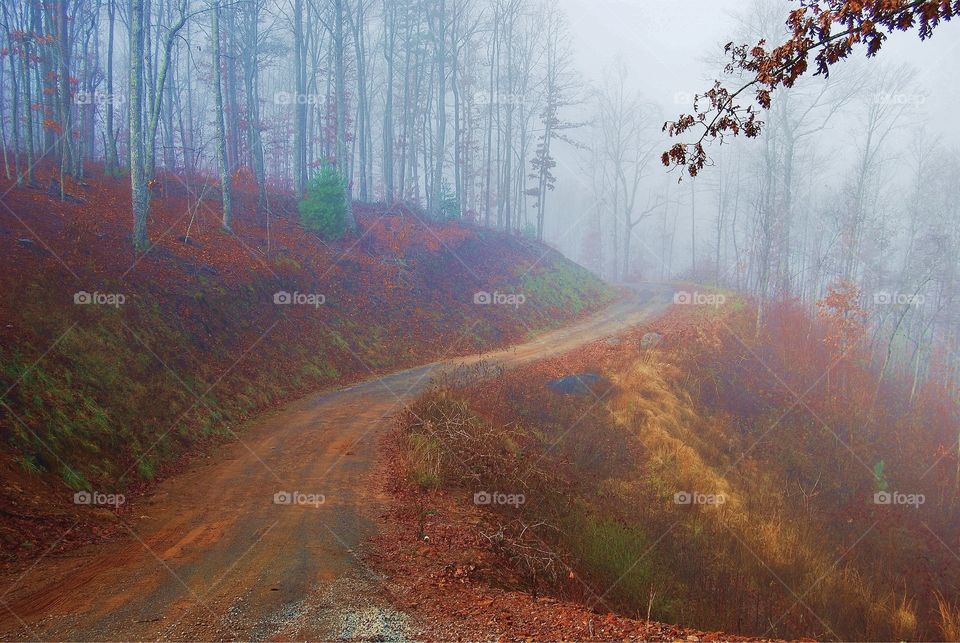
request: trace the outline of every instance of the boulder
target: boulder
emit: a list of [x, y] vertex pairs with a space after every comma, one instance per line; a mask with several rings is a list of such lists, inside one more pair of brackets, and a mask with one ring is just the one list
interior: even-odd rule
[[607, 379], [600, 375], [595, 373], [586, 372], [586, 373], [575, 374], [566, 376], [547, 382], [547, 387], [554, 392], [563, 395], [594, 395], [594, 388], [600, 386], [604, 388], [609, 388], [609, 383]]

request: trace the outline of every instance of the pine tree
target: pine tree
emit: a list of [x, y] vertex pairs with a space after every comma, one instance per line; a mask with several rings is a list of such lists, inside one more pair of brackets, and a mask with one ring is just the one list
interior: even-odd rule
[[304, 228], [316, 233], [324, 239], [338, 239], [346, 232], [348, 215], [346, 183], [333, 165], [325, 162], [318, 173], [310, 179], [304, 197], [298, 204], [298, 208]]

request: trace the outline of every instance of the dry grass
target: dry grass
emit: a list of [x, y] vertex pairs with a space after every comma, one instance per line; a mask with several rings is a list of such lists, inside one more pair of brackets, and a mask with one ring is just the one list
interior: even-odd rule
[[[858, 502], [855, 473], [841, 457], [831, 457], [832, 443], [789, 416], [769, 442], [757, 444], [757, 427], [742, 426], [736, 413], [705, 401], [742, 384], [747, 404], [753, 401], [747, 384], [730, 381], [731, 374], [688, 353], [717, 348], [709, 341], [679, 356], [675, 345], [639, 351], [628, 341], [599, 364], [579, 358], [505, 375], [499, 386], [453, 388], [426, 396], [415, 406], [426, 415], [460, 428], [432, 433], [462, 458], [446, 461], [411, 450], [420, 466], [460, 485], [478, 479], [498, 479], [505, 485], [537, 487], [544, 499], [527, 519], [547, 519], [562, 527], [552, 544], [605, 602], [628, 614], [704, 629], [774, 637], [855, 640], [960, 639], [960, 609], [942, 597], [928, 602], [899, 579], [890, 563], [904, 561], [903, 540], [871, 517], [847, 521], [837, 509], [841, 502]], [[544, 378], [570, 372], [573, 368], [596, 368], [614, 383], [613, 395], [602, 404], [550, 395], [542, 384]], [[722, 495], [726, 502], [718, 505], [676, 505], [677, 492]], [[782, 412], [771, 397], [772, 419], [762, 414], [753, 420], [765, 431]], [[540, 463], [532, 485], [519, 461]], [[824, 470], [825, 481], [817, 486], [805, 479], [810, 470]], [[546, 475], [559, 473], [568, 486], [543, 484]], [[505, 467], [504, 462], [522, 452], [524, 457]], [[419, 432], [434, 423], [413, 422]], [[885, 536], [873, 538], [871, 523]], [[576, 432], [564, 430], [576, 420]], [[825, 453], [808, 451], [811, 444]]]
[[[676, 564], [673, 569], [687, 589], [689, 599], [713, 599], [685, 625], [732, 630], [754, 619], [758, 626], [746, 630], [761, 635], [796, 636], [811, 635], [823, 638], [870, 638], [878, 640], [913, 640], [918, 634], [916, 602], [880, 589], [876, 579], [867, 577], [825, 545], [828, 540], [807, 517], [796, 498], [786, 497], [784, 478], [747, 466], [741, 467], [724, 454], [739, 451], [721, 416], [701, 417], [694, 401], [677, 383], [680, 373], [671, 365], [649, 359], [624, 363], [614, 377], [620, 391], [612, 403], [616, 423], [640, 442], [648, 456], [641, 469], [643, 481], [618, 481], [609, 487], [630, 505], [661, 502], [677, 491], [724, 494], [726, 502], [718, 507], [704, 506], [700, 512], [665, 512], [686, 527], [674, 530], [676, 551], [709, 546], [713, 556], [700, 558], [706, 570]], [[713, 593], [711, 587], [727, 587], [725, 592]], [[644, 597], [637, 594], [637, 609]]]
[[475, 491], [495, 489], [500, 485], [514, 493], [532, 493], [550, 483], [551, 477], [534, 463], [525, 462], [519, 457], [520, 443], [526, 439], [523, 430], [516, 426], [492, 426], [476, 415], [463, 400], [453, 395], [445, 385], [434, 386], [403, 411], [397, 421], [401, 439], [406, 441], [407, 468], [417, 482], [461, 486]]
[[667, 364], [649, 361], [625, 362], [623, 370], [616, 373], [613, 379], [620, 391], [610, 404], [616, 422], [623, 430], [634, 436], [648, 455], [647, 466], [653, 477], [650, 482], [663, 491], [666, 499], [678, 491], [722, 494], [727, 501], [723, 504], [729, 508], [737, 506], [740, 502], [729, 484], [707, 460], [720, 461], [715, 443], [719, 438], [709, 425], [699, 417], [688, 395], [672, 386], [667, 378], [677, 371]]
[[939, 631], [943, 641], [960, 641], [960, 607], [949, 602], [938, 592], [936, 596], [939, 618]]

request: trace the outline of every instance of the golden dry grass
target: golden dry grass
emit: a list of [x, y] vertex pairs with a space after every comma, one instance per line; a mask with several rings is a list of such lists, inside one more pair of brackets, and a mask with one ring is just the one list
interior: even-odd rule
[[[690, 395], [677, 383], [682, 374], [675, 366], [657, 359], [653, 350], [642, 360], [623, 361], [612, 377], [619, 391], [610, 404], [615, 422], [638, 441], [647, 457], [643, 465], [644, 485], [636, 480], [608, 480], [603, 489], [626, 503], [650, 502], [641, 496], [652, 489], [661, 501], [680, 489], [725, 495], [726, 502], [718, 507], [704, 507], [694, 520], [708, 522], [689, 532], [677, 530], [678, 536], [707, 529], [713, 546], [722, 553], [713, 573], [732, 578], [746, 571], [788, 598], [786, 605], [803, 614], [818, 635], [840, 637], [866, 636], [879, 640], [911, 640], [917, 637], [918, 625], [915, 602], [881, 588], [826, 546], [827, 535], [820, 533], [796, 497], [789, 497], [781, 477], [760, 469], [737, 465], [724, 455], [734, 439], [721, 416], [703, 416]], [[960, 613], [943, 604], [944, 638], [955, 640], [960, 620]], [[721, 626], [721, 619], [696, 623], [697, 627]], [[791, 630], [774, 628], [770, 634], [787, 634]]]
[[[530, 383], [537, 378], [519, 376], [503, 384], [501, 405], [483, 417], [488, 438], [523, 416], [524, 454], [546, 447], [565, 458], [529, 458], [545, 467], [561, 466], [577, 495], [571, 496], [543, 484], [543, 506], [561, 512], [548, 516], [564, 528], [559, 543], [585, 578], [600, 588], [617, 585], [607, 598], [626, 614], [646, 614], [653, 591], [657, 596], [651, 611], [652, 618], [704, 629], [775, 637], [862, 640], [958, 639], [960, 610], [940, 599], [939, 636], [929, 607], [883, 576], [885, 549], [857, 550], [859, 533], [844, 533], [822, 503], [812, 502], [787, 471], [794, 463], [751, 452], [754, 438], [730, 412], [700, 402], [700, 387], [715, 387], [717, 374], [662, 348], [639, 352], [625, 351], [605, 361], [602, 372], [615, 386], [603, 413], [576, 424], [577, 432], [558, 431], [564, 413], [550, 414], [551, 405], [562, 405], [574, 420], [583, 416], [576, 400], [556, 400]], [[721, 505], [677, 506], [673, 495], [681, 491], [723, 495]], [[472, 432], [442, 432], [447, 452], [471, 454]], [[442, 471], [423, 444], [410, 444], [413, 470]], [[483, 408], [494, 396], [475, 395], [469, 388], [447, 391], [453, 400], [469, 400], [472, 408]], [[507, 443], [502, 435], [496, 440], [479, 440], [486, 462]], [[578, 468], [580, 460], [607, 463], [587, 469]], [[519, 416], [512, 410], [518, 405], [538, 412]], [[496, 475], [513, 476], [519, 471], [503, 467]], [[807, 443], [797, 441], [798, 458]], [[584, 407], [602, 408], [586, 400]], [[774, 436], [783, 443], [791, 435]]]
[[945, 641], [960, 641], [960, 607], [949, 602], [938, 592], [936, 597], [939, 615], [939, 629], [941, 637]]

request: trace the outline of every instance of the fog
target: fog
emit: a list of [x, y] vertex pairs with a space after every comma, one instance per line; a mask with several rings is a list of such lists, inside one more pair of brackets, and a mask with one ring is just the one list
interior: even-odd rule
[[[760, 5], [773, 17], [783, 17], [794, 6], [792, 2], [773, 0], [760, 3], [730, 0], [671, 3], [561, 0], [559, 4], [569, 16], [577, 66], [588, 83], [596, 86], [605, 73], [621, 60], [628, 66], [630, 89], [658, 106], [663, 121], [691, 111], [693, 96], [710, 88], [715, 79], [724, 79], [724, 44], [746, 42], [744, 25]], [[919, 132], [924, 132], [924, 146], [935, 142], [956, 152], [960, 137], [950, 118], [960, 104], [960, 24], [946, 24], [930, 40], [922, 42], [912, 34], [894, 34], [875, 58], [868, 61], [861, 50], [846, 65], [836, 68], [833, 76], [844, 79], [877, 73], [877, 67], [906, 66], [910, 82], [895, 93], [909, 93], [910, 111], [896, 122], [896, 131], [885, 147], [885, 155], [904, 161]], [[584, 258], [578, 241], [595, 200], [582, 180], [581, 155], [568, 149], [558, 153], [563, 180], [558, 181], [559, 203], [572, 204], [551, 221], [547, 237], [572, 256]], [[829, 176], [854, 161], [858, 121], [852, 107], [832, 117], [827, 127], [810, 144], [822, 152], [815, 166]], [[701, 216], [695, 218], [698, 235], [705, 245], [697, 250], [705, 253], [710, 242], [712, 186], [721, 168], [705, 171], [696, 189], [705, 191]], [[672, 187], [681, 191], [677, 239], [690, 240], [689, 187]], [[655, 165], [647, 171], [649, 186], [665, 181], [677, 184], [681, 173]], [[638, 250], [646, 255], [641, 260], [656, 273], [643, 276], [655, 278], [664, 259], [659, 250], [639, 244]], [[674, 271], [690, 268], [691, 243], [680, 243], [669, 266]], [[670, 139], [660, 131], [661, 122], [651, 118], [649, 137], [659, 137], [658, 153], [670, 146]], [[723, 150], [713, 148], [714, 157], [751, 148], [752, 141], [734, 140]], [[804, 82], [806, 87], [815, 88], [825, 80], [818, 76]], [[591, 119], [590, 103], [582, 105], [582, 118]], [[894, 176], [903, 179], [903, 173], [891, 170]]]
[[0, 10], [0, 341], [0, 640], [727, 640], [736, 633], [764, 640], [960, 640], [960, 133], [960, 0], [2, 0]]
[[[149, 247], [148, 212], [155, 185], [198, 179], [253, 184], [257, 190], [256, 219], [269, 229], [269, 189], [299, 197], [324, 167], [346, 183], [348, 202], [409, 207], [427, 220], [464, 220], [551, 245], [611, 282], [691, 278], [748, 292], [761, 300], [796, 298], [809, 309], [838, 281], [857, 283], [864, 296], [902, 289], [930, 295], [940, 316], [947, 315], [953, 286], [958, 136], [950, 120], [960, 97], [957, 22], [943, 23], [922, 43], [915, 30], [894, 33], [872, 60], [858, 44], [850, 57], [833, 66], [829, 79], [807, 72], [791, 88], [773, 87], [771, 109], [760, 109], [761, 136], [706, 140], [707, 164], [696, 178], [660, 162], [665, 150], [698, 134], [688, 131], [669, 139], [663, 125], [704, 106], [702, 95], [717, 79], [732, 92], [749, 77], [727, 76], [724, 43], [777, 45], [787, 39], [786, 16], [794, 4], [779, 0], [667, 2], [507, 0], [252, 0], [226, 4], [196, 0], [75, 0], [43, 12], [24, 0], [3, 5], [9, 55], [0, 80], [3, 129], [6, 173], [22, 184], [34, 182], [32, 166], [56, 150], [62, 174], [83, 178], [87, 162], [100, 163], [114, 177], [130, 169], [134, 247]], [[235, 214], [229, 189], [222, 192], [222, 226], [230, 231]], [[350, 207], [344, 229], [358, 231]]]

